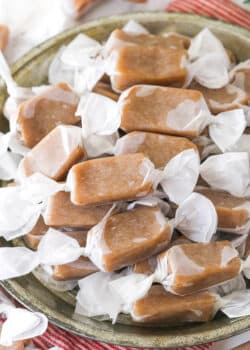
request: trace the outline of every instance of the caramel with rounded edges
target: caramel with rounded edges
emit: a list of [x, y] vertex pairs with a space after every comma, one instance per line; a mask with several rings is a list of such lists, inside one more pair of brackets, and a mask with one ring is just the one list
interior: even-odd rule
[[158, 285], [153, 285], [146, 296], [133, 303], [132, 310], [132, 317], [139, 322], [148, 323], [165, 323], [169, 325], [176, 325], [195, 322], [206, 322], [213, 319], [214, 313], [214, 307], [216, 300], [215, 295], [209, 292], [202, 292], [186, 296], [179, 296], [166, 292], [162, 286]]
[[147, 179], [145, 178], [148, 173], [148, 169], [147, 165], [149, 160], [142, 154], [138, 153], [136, 154], [132, 154], [89, 160], [78, 164], [72, 167], [70, 174], [71, 200], [74, 204], [81, 205], [97, 205], [117, 201], [127, 200], [145, 196], [153, 191], [153, 184], [151, 179]]
[[44, 92], [23, 102], [19, 107], [17, 122], [17, 126], [20, 137], [24, 145], [30, 148], [34, 147], [39, 142], [51, 131], [57, 126], [61, 124], [68, 125], [75, 125], [80, 122], [80, 118], [74, 115], [75, 114], [79, 100], [78, 96], [63, 82], [49, 88]]

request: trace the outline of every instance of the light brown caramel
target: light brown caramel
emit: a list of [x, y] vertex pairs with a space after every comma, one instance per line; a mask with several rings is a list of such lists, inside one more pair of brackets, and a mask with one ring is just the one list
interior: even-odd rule
[[[107, 220], [103, 229], [102, 236], [102, 240], [104, 247], [101, 242], [103, 269], [108, 272], [114, 271], [126, 266], [142, 261], [163, 250], [167, 247], [171, 238], [172, 230], [158, 207], [148, 207], [140, 206], [132, 210], [126, 211], [122, 213], [111, 215]], [[96, 233], [93, 228], [88, 234], [88, 240], [93, 238]]]
[[236, 208], [245, 204], [248, 201], [244, 198], [235, 197], [226, 192], [203, 188], [200, 188], [195, 191], [202, 194], [211, 200], [215, 207], [218, 217], [218, 224], [219, 228], [230, 228], [235, 229], [235, 228], [244, 226], [248, 221], [249, 214], [247, 209], [241, 208]]
[[[37, 172], [41, 173], [57, 181], [64, 180], [69, 169], [76, 163], [84, 158], [86, 154], [83, 146], [79, 144], [71, 145], [72, 141], [65, 144], [64, 145], [66, 133], [70, 133], [77, 128], [70, 126], [61, 126], [55, 128], [36, 145], [31, 151], [26, 154], [20, 163], [19, 168], [19, 175], [21, 179], [32, 175]], [[72, 139], [73, 135], [68, 137], [68, 140]]]
[[53, 271], [53, 278], [58, 281], [62, 281], [78, 279], [82, 278], [87, 276], [98, 271], [98, 269], [88, 258], [84, 257], [80, 257], [79, 259], [71, 263], [60, 265], [54, 266]]
[[187, 69], [182, 65], [187, 56], [186, 50], [168, 49], [162, 48], [157, 46], [155, 47], [131, 46], [124, 46], [113, 51], [112, 55], [114, 55], [114, 60], [116, 60], [114, 75], [111, 76], [112, 86], [115, 91], [122, 91], [134, 85], [139, 84], [165, 85], [174, 84], [183, 85], [187, 75]]
[[114, 101], [118, 101], [120, 95], [113, 91], [110, 85], [110, 84], [105, 83], [101, 81], [100, 80], [94, 88], [93, 91], [94, 92], [104, 96], [108, 97], [114, 100]]
[[183, 244], [172, 247], [167, 251], [168, 267], [169, 274], [173, 273], [174, 274], [171, 286], [171, 291], [176, 294], [183, 295], [193, 293], [210, 287], [231, 279], [235, 277], [239, 274], [241, 266], [241, 261], [237, 254], [238, 254], [229, 241], [219, 241], [217, 242], [203, 243]]
[[44, 216], [46, 221], [47, 225], [55, 227], [75, 227], [90, 228], [100, 222], [105, 215], [111, 207], [110, 205], [106, 205], [95, 207], [90, 207], [86, 208], [85, 206], [75, 205], [71, 202], [70, 197], [70, 193], [61, 191], [50, 197], [46, 211]]
[[36, 250], [39, 244], [41, 239], [46, 232], [48, 231], [49, 227], [45, 224], [42, 216], [41, 215], [37, 223], [34, 227], [29, 233], [24, 236], [24, 240], [27, 246], [32, 249], [35, 250]]
[[121, 103], [121, 127], [125, 132], [138, 131], [156, 132], [165, 134], [196, 137], [198, 134], [196, 130], [177, 130], [170, 128], [167, 124], [168, 117], [170, 112], [176, 109], [179, 105], [185, 101], [191, 101], [199, 103], [203, 95], [198, 91], [193, 90], [164, 87], [156, 87], [136, 86], [131, 88], [124, 97]]
[[192, 148], [198, 152], [196, 145], [188, 139], [186, 138], [170, 136], [162, 134], [151, 133], [145, 132], [136, 131], [130, 133], [119, 140], [119, 142], [118, 155], [122, 154], [135, 153], [140, 152], [144, 154], [153, 162], [156, 168], [161, 168], [165, 167], [170, 160], [178, 154], [184, 150]]
[[239, 108], [239, 104], [246, 104], [249, 98], [248, 94], [241, 88], [233, 84], [229, 84], [222, 88], [216, 89], [210, 89], [205, 87], [194, 81], [190, 84], [190, 88], [196, 90], [200, 91], [203, 95], [210, 110], [212, 114], [217, 114], [226, 111]]
[[190, 40], [188, 37], [176, 34], [177, 33], [170, 33], [164, 36], [149, 34], [141, 34], [123, 31], [122, 29], [115, 29], [112, 33], [108, 41], [108, 46], [109, 52], [118, 47], [130, 45], [134, 45], [150, 47], [151, 46], [155, 47], [159, 47], [167, 49], [171, 48], [172, 49], [187, 49], [190, 44]]
[[9, 30], [7, 26], [5, 25], [0, 25], [0, 50], [3, 51], [6, 47], [8, 43], [9, 35]]
[[138, 153], [139, 154], [132, 154], [91, 160], [80, 163], [72, 167], [70, 175], [71, 177], [71, 199], [74, 204], [81, 205], [96, 205], [109, 202], [132, 199], [136, 197], [141, 197], [153, 192], [153, 185], [151, 180], [149, 179], [145, 181], [145, 176], [147, 172], [146, 162], [149, 160], [142, 154]]
[[39, 142], [51, 131], [57, 126], [61, 124], [70, 125], [75, 125], [80, 122], [80, 118], [75, 115], [76, 110], [79, 100], [76, 94], [69, 88], [67, 84], [61, 83], [54, 86], [37, 96], [27, 100], [20, 105], [18, 114], [17, 125], [22, 140], [24, 145], [31, 148]]
[[156, 257], [151, 257], [151, 258], [141, 261], [137, 263], [133, 266], [133, 272], [139, 274], [152, 275], [150, 274], [154, 273], [157, 263]]
[[145, 297], [135, 302], [132, 308], [132, 314], [135, 320], [140, 322], [157, 323], [165, 323], [171, 325], [176, 325], [194, 322], [206, 322], [213, 319], [214, 313], [214, 306], [216, 299], [214, 294], [207, 292], [202, 292], [186, 296], [179, 296], [166, 292], [162, 286], [158, 285], [153, 285]]

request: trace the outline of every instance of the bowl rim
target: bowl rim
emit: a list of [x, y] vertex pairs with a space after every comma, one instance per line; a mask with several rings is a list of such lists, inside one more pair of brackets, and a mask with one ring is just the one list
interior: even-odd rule
[[[12, 280], [0, 281], [0, 285], [11, 295], [27, 308], [31, 310], [45, 313], [51, 323], [65, 330], [81, 336], [106, 343], [115, 344], [122, 346], [142, 347], [151, 348], [161, 348], [181, 346], [189, 346], [207, 343], [224, 339], [244, 332], [250, 329], [250, 316], [236, 319], [235, 322], [221, 326], [219, 334], [216, 329], [210, 329], [191, 334], [181, 334], [181, 327], [179, 336], [173, 335], [156, 335], [153, 330], [148, 336], [139, 335], [132, 339], [130, 334], [119, 333], [102, 330], [99, 336], [98, 328], [93, 331], [92, 326], [85, 325], [84, 335], [77, 325], [77, 321], [70, 319], [70, 324], [67, 316], [63, 315], [56, 311], [50, 312], [49, 307], [38, 299], [35, 295], [27, 294], [17, 278]], [[158, 12], [136, 12], [100, 18], [66, 30], [38, 45], [32, 49], [26, 54], [16, 61], [11, 67], [11, 71], [14, 76], [33, 60], [42, 53], [43, 54], [54, 46], [57, 46], [70, 36], [76, 35], [81, 31], [85, 31], [98, 26], [104, 26], [113, 22], [120, 21], [126, 21], [130, 19], [148, 22], [154, 22], [158, 19], [164, 20], [175, 19], [182, 20], [192, 24], [193, 21], [199, 20], [203, 26], [216, 28], [217, 26], [220, 30], [232, 32], [246, 41], [250, 43], [250, 38], [248, 30], [222, 21], [214, 20], [208, 17], [189, 14]]]

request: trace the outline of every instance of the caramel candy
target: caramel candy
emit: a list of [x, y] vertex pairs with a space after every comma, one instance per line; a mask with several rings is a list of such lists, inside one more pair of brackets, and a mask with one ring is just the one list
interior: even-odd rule
[[[121, 115], [121, 127], [125, 132], [138, 131], [156, 132], [166, 134], [195, 137], [199, 134], [197, 130], [179, 130], [176, 126], [176, 114], [184, 113], [188, 113], [187, 109], [190, 108], [189, 115], [193, 110], [192, 116], [193, 116], [195, 105], [199, 105], [202, 99], [202, 95], [199, 91], [166, 87], [148, 86], [136, 86], [126, 91], [121, 100], [121, 107], [120, 111]], [[179, 107], [182, 110], [178, 111]]]
[[179, 86], [182, 86], [187, 76], [187, 68], [185, 67], [185, 63], [187, 56], [187, 52], [184, 50], [172, 49], [168, 49], [157, 46], [156, 47], [148, 46], [144, 47], [135, 45], [136, 46], [126, 46], [114, 49], [110, 57], [110, 76], [112, 84], [112, 88], [116, 91], [122, 91], [136, 84], [147, 84], [164, 85], [175, 84]]
[[24, 236], [24, 240], [27, 246], [32, 249], [35, 250], [36, 250], [38, 246], [43, 235], [47, 232], [49, 228], [44, 222], [44, 220], [42, 216], [41, 215], [37, 223], [34, 227], [28, 234]]
[[164, 259], [167, 255], [168, 275], [172, 275], [170, 290], [176, 294], [183, 295], [193, 293], [232, 279], [240, 273], [241, 263], [238, 253], [229, 241], [217, 241], [219, 242], [184, 244], [180, 244], [170, 248], [166, 253], [162, 253], [159, 258]]
[[176, 325], [194, 322], [206, 322], [213, 319], [214, 313], [214, 306], [216, 302], [216, 298], [215, 294], [208, 292], [202, 292], [185, 296], [179, 296], [166, 292], [162, 286], [158, 285], [153, 285], [146, 296], [133, 303], [132, 310], [132, 315], [133, 319], [139, 322], [155, 323], [159, 323], [163, 322], [170, 325]]
[[74, 126], [64, 126], [60, 125], [53, 130], [34, 147], [31, 151], [26, 154], [20, 163], [18, 171], [20, 179], [27, 177], [37, 172], [39, 172], [57, 181], [64, 179], [69, 169], [76, 163], [84, 158], [85, 154], [85, 151], [82, 145], [81, 129]]
[[78, 279], [85, 277], [89, 275], [98, 271], [98, 269], [88, 258], [84, 257], [80, 257], [79, 259], [71, 263], [60, 265], [54, 266], [53, 271], [53, 278], [58, 281], [64, 281]]
[[70, 201], [70, 193], [68, 192], [61, 191], [50, 197], [44, 216], [46, 224], [50, 226], [57, 227], [73, 227], [90, 228], [100, 222], [102, 218], [106, 215], [111, 206], [105, 205], [97, 207], [89, 207], [87, 208], [83, 206], [75, 205]]
[[159, 47], [167, 49], [171, 48], [178, 49], [187, 49], [190, 44], [190, 38], [174, 33], [169, 33], [163, 36], [150, 34], [141, 34], [130, 32], [125, 31], [121, 29], [115, 29], [111, 34], [106, 44], [106, 50], [108, 54], [113, 50], [124, 46], [133, 45], [141, 46], [145, 47], [145, 46], [149, 47], [151, 46], [155, 47]]
[[9, 34], [9, 30], [7, 26], [5, 25], [0, 25], [0, 50], [3, 51], [6, 47], [8, 43]]
[[20, 133], [21, 139], [24, 145], [31, 148], [39, 142], [51, 131], [57, 126], [61, 124], [70, 125], [75, 125], [80, 122], [80, 118], [74, 115], [75, 114], [79, 100], [78, 96], [69, 88], [67, 84], [61, 83], [47, 89], [47, 90], [39, 95], [27, 100], [20, 105], [19, 108], [17, 123], [18, 132]]
[[198, 152], [196, 145], [187, 138], [177, 137], [152, 133], [136, 131], [128, 134], [119, 139], [117, 143], [116, 150], [116, 155], [126, 154], [131, 153], [136, 153], [140, 152], [144, 154], [153, 162], [156, 168], [161, 168], [165, 167], [170, 160], [178, 154], [184, 150], [192, 148]]
[[114, 101], [118, 101], [119, 97], [119, 94], [118, 94], [112, 90], [111, 86], [107, 83], [101, 81], [100, 80], [94, 88], [93, 91], [94, 92], [104, 96], [108, 97], [114, 100]]
[[137, 197], [141, 197], [151, 193], [153, 190], [153, 185], [152, 180], [147, 177], [149, 160], [142, 154], [138, 153], [136, 154], [132, 154], [95, 159], [83, 162], [73, 166], [69, 174], [68, 180], [71, 191], [71, 201], [77, 205], [94, 205], [116, 201], [128, 200]]
[[217, 114], [226, 111], [239, 108], [239, 104], [246, 104], [249, 97], [246, 92], [235, 84], [229, 84], [222, 88], [216, 89], [210, 89], [205, 87], [194, 81], [190, 84], [190, 88], [196, 90], [200, 91], [203, 95], [210, 110], [213, 114]]
[[[235, 197], [224, 191], [219, 191], [207, 188], [199, 188], [195, 191], [200, 193], [210, 199], [215, 206], [218, 217], [218, 226], [221, 230], [226, 229], [236, 229], [246, 225], [249, 219], [249, 213], [246, 205], [247, 203], [249, 207], [248, 201], [244, 198]], [[237, 231], [234, 232], [237, 233]]]
[[94, 263], [93, 259], [101, 263], [102, 271], [111, 272], [144, 260], [165, 249], [169, 243], [172, 233], [172, 229], [167, 220], [158, 207], [152, 207], [140, 206], [130, 210], [109, 216], [101, 226], [92, 228], [88, 233], [87, 246], [94, 254], [94, 249], [98, 252], [98, 256], [90, 258]]

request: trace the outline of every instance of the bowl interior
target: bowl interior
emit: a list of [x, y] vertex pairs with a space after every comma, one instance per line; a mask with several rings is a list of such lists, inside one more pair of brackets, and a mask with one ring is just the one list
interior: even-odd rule
[[[214, 320], [205, 324], [201, 324], [170, 328], [166, 326], [156, 327], [144, 327], [132, 324], [131, 320], [125, 315], [121, 316], [118, 323], [114, 325], [104, 320], [73, 316], [75, 300], [75, 292], [54, 292], [32, 275], [28, 275], [17, 279], [1, 282], [1, 285], [22, 303], [32, 310], [41, 311], [47, 315], [51, 322], [74, 333], [102, 341], [121, 345], [151, 347], [164, 348], [169, 347], [193, 345], [221, 339], [244, 331], [250, 328], [250, 317], [231, 320], [219, 314]], [[112, 17], [91, 22], [64, 32], [35, 48], [13, 65], [12, 72], [15, 79], [21, 86], [32, 86], [46, 83], [48, 67], [51, 60], [60, 47], [68, 43], [78, 34], [82, 32], [102, 42], [106, 40], [112, 30], [123, 26], [130, 18], [139, 21], [153, 33], [161, 33], [173, 31], [184, 35], [193, 36], [203, 28], [208, 27], [220, 38], [226, 47], [232, 51], [239, 62], [249, 58], [250, 48], [250, 39], [248, 31], [231, 25], [197, 16], [192, 15], [157, 13], [139, 13]], [[2, 110], [7, 94], [4, 83], [0, 80], [0, 110]], [[1, 113], [0, 118], [0, 130], [4, 131], [8, 130], [8, 124]], [[18, 239], [9, 244], [0, 239], [0, 246], [13, 245], [23, 245], [22, 239]]]

